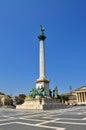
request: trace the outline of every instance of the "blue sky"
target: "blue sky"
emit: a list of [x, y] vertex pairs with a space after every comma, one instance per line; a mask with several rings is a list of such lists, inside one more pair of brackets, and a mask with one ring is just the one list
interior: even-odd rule
[[24, 93], [28, 95], [28, 91], [35, 87], [35, 82], [39, 75], [39, 41], [37, 37], [39, 34], [40, 25], [43, 25], [45, 28], [45, 35], [48, 37], [45, 41], [46, 64], [46, 73], [47, 77], [50, 81], [50, 88], [53, 89], [57, 85], [59, 93], [67, 93], [69, 90], [69, 86], [71, 85], [73, 90], [86, 84], [86, 1], [84, 0], [1, 0], [0, 3], [0, 91], [8, 94], [17, 95], [20, 93]]

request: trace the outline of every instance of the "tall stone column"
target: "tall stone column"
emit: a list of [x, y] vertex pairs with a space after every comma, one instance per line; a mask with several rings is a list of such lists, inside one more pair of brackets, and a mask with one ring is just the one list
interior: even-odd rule
[[80, 93], [80, 104], [82, 102], [81, 91]]
[[[45, 29], [41, 26], [40, 31], [40, 35], [38, 37], [40, 46], [39, 51], [39, 79], [36, 80], [36, 88], [39, 88], [37, 87], [42, 88], [42, 87], [45, 88], [48, 92], [49, 93], [49, 81], [46, 77], [45, 66], [45, 49], [44, 42], [46, 38], [46, 36], [44, 34]], [[48, 94], [48, 95], [49, 95], [50, 94]]]
[[77, 102], [78, 104], [79, 100], [79, 93], [77, 93], [77, 98], [78, 96]]
[[81, 91], [81, 95], [82, 101], [83, 103], [83, 93]]
[[76, 94], [77, 102], [78, 104], [79, 98], [78, 93]]
[[82, 95], [83, 101], [84, 103], [84, 93], [82, 91]]
[[79, 104], [81, 101], [80, 96], [80, 92], [79, 95]]
[[84, 92], [84, 101], [86, 104], [86, 92]]
[[86, 102], [85, 91], [84, 93], [84, 102]]
[[40, 37], [42, 36], [39, 36], [40, 44], [40, 64], [39, 62], [40, 68], [40, 73], [39, 77], [40, 79], [44, 79], [45, 77], [45, 54], [44, 50], [45, 52], [44, 45], [44, 41], [46, 37], [44, 36]]

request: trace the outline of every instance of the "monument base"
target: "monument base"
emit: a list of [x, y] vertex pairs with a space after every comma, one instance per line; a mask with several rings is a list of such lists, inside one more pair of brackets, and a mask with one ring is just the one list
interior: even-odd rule
[[33, 98], [30, 99], [26, 98], [24, 103], [22, 105], [18, 105], [17, 104], [16, 109], [23, 109], [36, 110], [49, 110], [53, 109], [66, 108], [66, 105], [59, 102], [60, 101], [56, 99], [52, 99], [48, 98], [50, 99], [46, 98], [39, 98], [31, 99]]

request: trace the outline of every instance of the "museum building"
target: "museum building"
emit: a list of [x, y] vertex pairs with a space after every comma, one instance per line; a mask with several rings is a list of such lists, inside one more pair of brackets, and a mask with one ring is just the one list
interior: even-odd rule
[[86, 105], [86, 86], [83, 86], [79, 88], [74, 91], [71, 92], [67, 94], [69, 97], [69, 101], [67, 102], [71, 105], [77, 104], [78, 105]]

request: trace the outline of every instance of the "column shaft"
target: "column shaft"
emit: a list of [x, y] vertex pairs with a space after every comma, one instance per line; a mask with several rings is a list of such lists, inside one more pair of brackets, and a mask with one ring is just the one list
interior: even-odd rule
[[85, 91], [84, 93], [84, 103], [85, 101]]
[[40, 78], [45, 78], [45, 58], [44, 45], [44, 41], [42, 40], [40, 40]]

